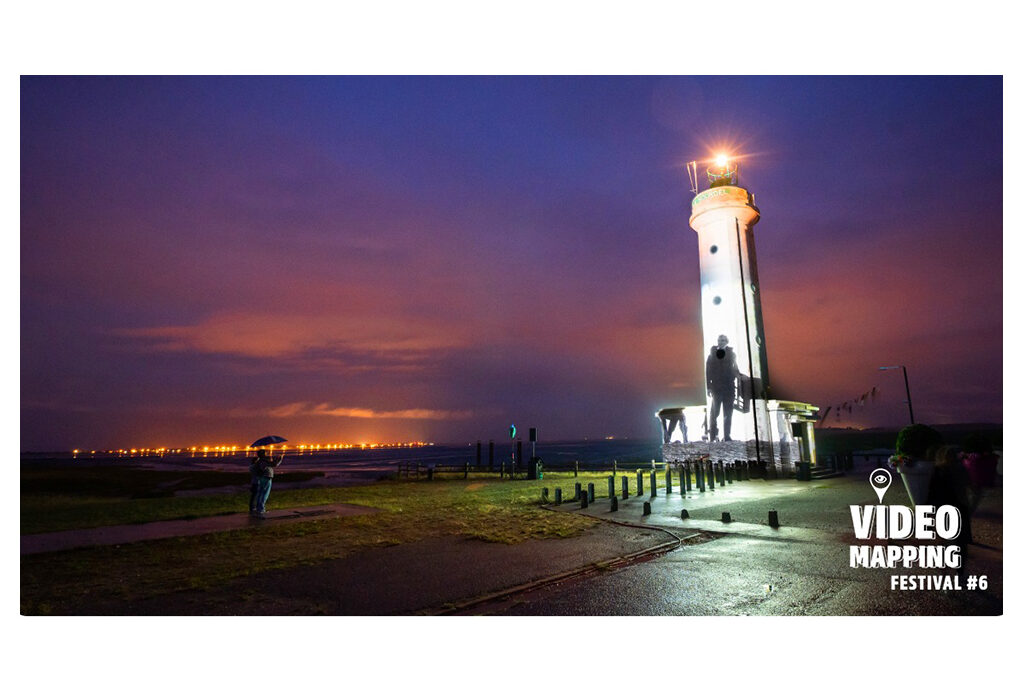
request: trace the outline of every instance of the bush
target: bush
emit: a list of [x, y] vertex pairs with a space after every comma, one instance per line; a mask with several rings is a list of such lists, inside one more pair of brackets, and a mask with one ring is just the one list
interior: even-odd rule
[[920, 424], [915, 424], [904, 427], [899, 433], [896, 442], [896, 455], [905, 455], [915, 459], [930, 459], [933, 452], [942, 442], [942, 436], [940, 432], [926, 425]]

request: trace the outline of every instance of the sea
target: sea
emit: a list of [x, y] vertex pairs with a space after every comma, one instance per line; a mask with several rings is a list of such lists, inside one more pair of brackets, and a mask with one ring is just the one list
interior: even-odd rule
[[[304, 451], [288, 448], [279, 471], [323, 472], [325, 478], [306, 482], [306, 486], [354, 484], [376, 480], [388, 475], [395, 475], [402, 465], [414, 467], [418, 464], [423, 472], [429, 467], [477, 466], [477, 443], [461, 445], [432, 445], [417, 447]], [[643, 466], [662, 461], [661, 445], [659, 439], [601, 439], [537, 443], [535, 453], [547, 468], [572, 468], [578, 463], [580, 470], [611, 466], [614, 461], [624, 468]], [[158, 470], [246, 471], [250, 460], [245, 452], [197, 452], [181, 451], [158, 455], [135, 456], [83, 455], [75, 457], [70, 453], [22, 453], [22, 462], [88, 465], [116, 465]], [[509, 441], [494, 443], [494, 467], [497, 472], [503, 462], [511, 466], [513, 447]], [[521, 467], [526, 467], [531, 457], [530, 443], [524, 441]], [[489, 462], [488, 443], [481, 446], [480, 465], [487, 466]], [[276, 457], [282, 451], [274, 450], [272, 454]]]
[[[307, 485], [340, 485], [366, 482], [397, 474], [401, 465], [416, 467], [418, 463], [422, 472], [429, 467], [478, 466], [476, 443], [414, 447], [304, 451], [288, 448], [280, 471], [322, 472], [325, 476], [303, 483]], [[548, 469], [571, 469], [578, 463], [580, 470], [609, 468], [614, 460], [623, 470], [649, 466], [651, 461], [663, 462], [661, 439], [631, 439], [618, 438], [536, 443], [536, 455]], [[246, 471], [250, 460], [246, 453], [190, 452], [186, 450], [159, 455], [135, 456], [85, 455], [73, 458], [71, 453], [22, 453], [21, 462], [26, 463], [117, 465], [159, 470]], [[892, 452], [897, 429], [821, 429], [816, 432], [819, 458], [837, 453], [854, 452]], [[998, 424], [965, 424], [961, 425], [936, 425], [949, 443], [958, 444], [969, 435], [980, 432], [990, 437], [998, 450], [1002, 448], [1002, 427]], [[507, 440], [494, 443], [494, 467], [497, 472], [502, 463], [511, 464], [512, 444]], [[481, 449], [479, 465], [488, 466], [488, 446], [485, 441]], [[522, 467], [526, 467], [531, 455], [530, 443], [524, 442]]]

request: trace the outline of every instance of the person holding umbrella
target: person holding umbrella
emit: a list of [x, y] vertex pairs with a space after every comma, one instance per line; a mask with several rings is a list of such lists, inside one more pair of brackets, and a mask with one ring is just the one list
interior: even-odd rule
[[255, 481], [255, 489], [250, 504], [250, 512], [258, 518], [265, 518], [266, 508], [266, 503], [270, 493], [275, 469], [283, 461], [283, 455], [276, 459], [270, 458], [264, 448], [266, 446], [284, 442], [288, 439], [276, 436], [267, 436], [256, 441], [249, 447], [258, 448], [257, 457], [250, 467], [250, 473]]

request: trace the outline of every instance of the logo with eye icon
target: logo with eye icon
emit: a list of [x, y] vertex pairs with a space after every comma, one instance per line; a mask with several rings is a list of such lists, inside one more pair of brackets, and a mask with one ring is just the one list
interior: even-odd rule
[[869, 477], [869, 482], [876, 493], [881, 504], [886, 490], [891, 486], [892, 478], [888, 470], [881, 468], [873, 470]]

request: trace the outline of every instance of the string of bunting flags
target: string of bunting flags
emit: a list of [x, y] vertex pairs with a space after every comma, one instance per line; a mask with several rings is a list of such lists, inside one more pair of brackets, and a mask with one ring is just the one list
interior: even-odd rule
[[818, 425], [823, 425], [831, 412], [835, 410], [835, 418], [837, 422], [841, 421], [844, 411], [848, 416], [852, 416], [856, 408], [861, 408], [870, 403], [874, 403], [876, 399], [880, 396], [880, 391], [877, 386], [873, 386], [870, 390], [850, 400], [845, 401], [841, 403], [828, 406], [822, 414]]

